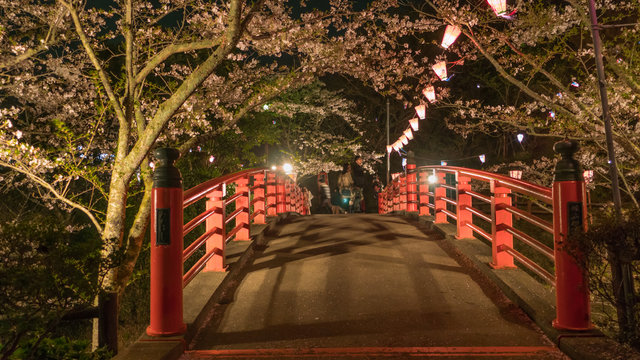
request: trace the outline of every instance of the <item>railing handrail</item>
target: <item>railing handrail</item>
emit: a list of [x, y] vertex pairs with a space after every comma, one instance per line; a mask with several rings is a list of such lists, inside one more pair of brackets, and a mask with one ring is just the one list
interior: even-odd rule
[[185, 191], [183, 197], [183, 207], [185, 208], [203, 198], [213, 190], [225, 183], [233, 182], [238, 179], [244, 178], [251, 175], [267, 171], [267, 168], [254, 168], [244, 170], [234, 173], [221, 176], [204, 182]]
[[496, 181], [505, 187], [525, 195], [529, 195], [548, 204], [552, 204], [552, 188], [536, 184], [526, 181], [512, 178], [505, 175], [497, 174], [481, 170], [458, 167], [435, 165], [417, 167], [414, 171], [419, 172], [424, 169], [437, 170], [453, 173], [457, 172], [460, 174], [465, 175], [477, 180], [490, 181]]

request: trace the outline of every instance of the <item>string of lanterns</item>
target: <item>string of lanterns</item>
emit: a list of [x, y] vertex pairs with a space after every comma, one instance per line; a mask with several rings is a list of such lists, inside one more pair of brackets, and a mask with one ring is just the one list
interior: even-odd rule
[[[400, 152], [407, 143], [414, 138], [413, 132], [418, 131], [419, 127], [419, 120], [426, 120], [426, 104], [422, 103], [414, 107], [417, 117], [409, 120], [409, 126], [395, 142], [386, 146], [387, 152], [396, 151]], [[447, 49], [454, 44], [457, 39], [462, 33], [462, 28], [451, 24], [446, 26], [441, 45], [442, 48]], [[506, 0], [487, 0], [487, 2], [497, 16], [507, 19], [510, 19], [513, 14], [518, 10], [515, 10], [508, 14]], [[433, 64], [432, 69], [440, 81], [449, 81], [454, 75], [448, 76], [447, 62], [443, 60]], [[436, 103], [436, 96], [435, 87], [430, 84], [423, 89], [422, 93], [429, 103]], [[486, 158], [485, 153], [477, 156], [481, 163], [485, 164]], [[524, 140], [524, 134], [518, 134], [517, 138], [520, 143]], [[441, 164], [444, 166], [448, 163], [442, 160]]]

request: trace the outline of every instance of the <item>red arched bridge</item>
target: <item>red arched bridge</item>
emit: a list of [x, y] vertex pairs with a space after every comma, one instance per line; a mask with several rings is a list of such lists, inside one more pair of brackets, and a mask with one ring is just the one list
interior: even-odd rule
[[399, 358], [407, 357], [560, 359], [566, 357], [557, 346], [577, 357], [594, 349], [582, 348], [580, 341], [601, 339], [591, 325], [588, 286], [569, 235], [586, 229], [587, 210], [584, 179], [571, 155], [576, 148], [566, 141], [555, 148], [563, 155], [557, 166], [553, 186], [549, 188], [506, 176], [465, 168], [408, 164], [406, 172], [379, 194], [379, 214], [309, 215], [305, 194], [288, 175], [266, 169], [247, 170], [208, 181], [183, 193], [179, 172], [172, 165], [178, 154], [160, 149], [152, 200], [151, 287], [151, 316], [147, 334], [120, 357], [142, 359], [135, 349], [153, 358], [221, 359], [226, 358]]

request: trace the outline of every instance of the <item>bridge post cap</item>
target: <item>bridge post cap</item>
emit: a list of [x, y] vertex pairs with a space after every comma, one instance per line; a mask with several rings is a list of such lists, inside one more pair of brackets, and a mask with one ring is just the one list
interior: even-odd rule
[[153, 177], [153, 186], [156, 188], [182, 188], [182, 179], [179, 170], [175, 167], [174, 163], [180, 156], [179, 150], [172, 148], [159, 148], [154, 150], [154, 156], [158, 161], [158, 163], [155, 167]]
[[556, 163], [554, 174], [554, 182], [561, 181], [584, 181], [582, 169], [578, 161], [573, 157], [579, 148], [578, 142], [571, 140], [565, 139], [554, 144], [554, 151], [561, 155], [561, 159]]

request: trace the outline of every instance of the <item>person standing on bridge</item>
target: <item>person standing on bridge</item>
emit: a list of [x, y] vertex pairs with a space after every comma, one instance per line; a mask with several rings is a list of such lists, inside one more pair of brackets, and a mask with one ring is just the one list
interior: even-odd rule
[[348, 164], [344, 164], [342, 172], [338, 178], [338, 185], [342, 199], [342, 203], [341, 206], [346, 212], [350, 212], [353, 201], [353, 189], [354, 182], [351, 173], [351, 164], [346, 163]]
[[362, 166], [363, 160], [361, 156], [356, 156], [353, 163], [351, 167], [351, 171], [353, 180], [353, 203], [352, 208], [353, 212], [364, 212], [364, 200], [363, 191], [365, 183], [365, 176], [364, 171]]

